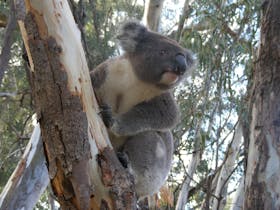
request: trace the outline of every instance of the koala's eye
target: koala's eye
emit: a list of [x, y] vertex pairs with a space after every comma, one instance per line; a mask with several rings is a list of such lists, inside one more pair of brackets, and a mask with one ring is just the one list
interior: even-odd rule
[[160, 55], [163, 56], [168, 54], [168, 51], [166, 50], [160, 50]]

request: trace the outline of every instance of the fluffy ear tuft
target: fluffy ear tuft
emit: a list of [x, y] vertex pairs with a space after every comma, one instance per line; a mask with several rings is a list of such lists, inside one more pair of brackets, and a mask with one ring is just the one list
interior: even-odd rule
[[141, 40], [145, 38], [147, 32], [147, 28], [138, 22], [134, 21], [129, 21], [131, 22], [126, 22], [121, 28], [119, 34], [117, 35], [117, 39], [118, 39], [123, 50], [124, 50], [127, 52], [134, 52], [135, 49], [137, 45]]

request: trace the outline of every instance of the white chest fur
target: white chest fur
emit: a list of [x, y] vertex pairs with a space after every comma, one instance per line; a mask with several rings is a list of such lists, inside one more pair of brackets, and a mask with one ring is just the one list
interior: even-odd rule
[[152, 98], [162, 93], [162, 91], [155, 86], [152, 85], [139, 80], [136, 76], [129, 61], [124, 57], [112, 60], [108, 64], [108, 73], [106, 78], [104, 84], [98, 91], [100, 96], [102, 96], [102, 101], [112, 107], [113, 113], [117, 114], [121, 114], [126, 112], [134, 106], [139, 103], [150, 100]]

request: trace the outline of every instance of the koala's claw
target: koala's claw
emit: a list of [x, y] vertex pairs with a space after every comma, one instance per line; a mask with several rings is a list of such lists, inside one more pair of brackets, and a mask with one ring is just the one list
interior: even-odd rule
[[126, 156], [128, 155], [122, 152], [117, 152], [117, 156], [119, 160], [120, 161], [124, 168], [128, 168], [129, 160], [128, 156]]
[[99, 114], [100, 114], [104, 123], [107, 128], [111, 128], [114, 122], [112, 111], [111, 107], [109, 105], [105, 104], [101, 105], [100, 106], [100, 110]]

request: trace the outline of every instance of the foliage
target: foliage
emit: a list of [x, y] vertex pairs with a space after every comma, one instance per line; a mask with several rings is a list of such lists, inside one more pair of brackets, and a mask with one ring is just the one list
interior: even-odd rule
[[81, 13], [82, 10], [83, 15], [76, 15], [76, 20], [80, 19], [82, 23], [85, 39], [86, 44], [85, 47], [86, 52], [90, 69], [92, 69], [100, 63], [105, 60], [109, 57], [113, 56], [116, 52], [115, 43], [114, 37], [117, 31], [119, 25], [126, 20], [133, 19], [141, 19], [143, 12], [143, 6], [139, 6], [135, 1], [129, 0], [115, 1], [111, 1], [89, 0], [88, 2], [84, 2], [81, 6], [81, 3], [75, 3], [75, 1], [71, 1], [74, 9], [73, 8], [74, 13]]
[[[173, 37], [178, 31], [176, 27], [180, 18], [186, 18], [180, 39], [181, 44], [195, 53], [197, 60], [197, 67], [194, 71], [193, 76], [183, 84], [175, 93], [180, 104], [182, 115], [181, 123], [174, 130], [176, 148], [172, 172], [168, 180], [176, 201], [183, 180], [188, 176], [186, 172], [189, 162], [190, 156], [194, 151], [194, 143], [198, 138], [202, 139], [198, 149], [204, 153], [191, 183], [190, 203], [189, 207], [201, 206], [205, 201], [206, 195], [205, 184], [207, 180], [214, 177], [223, 163], [228, 145], [232, 138], [236, 123], [240, 117], [246, 116], [246, 100], [247, 88], [250, 84], [251, 72], [259, 38], [260, 1], [246, 0], [194, 0], [190, 6], [190, 10], [187, 17], [178, 16], [182, 13], [182, 1], [174, 1], [168, 0], [164, 5], [162, 20], [162, 32]], [[30, 90], [22, 57], [22, 42], [19, 34], [17, 33], [12, 49], [12, 57], [9, 68], [0, 87], [0, 93], [9, 93], [0, 97], [0, 192], [17, 163], [24, 149], [32, 128], [31, 124], [33, 111]], [[82, 37], [90, 68], [90, 70], [106, 59], [120, 53], [116, 50], [114, 37], [116, 33], [118, 25], [126, 19], [141, 19], [144, 8], [138, 1], [126, 0], [116, 1], [112, 0], [104, 1], [99, 0], [79, 1], [70, 0], [71, 6], [78, 25], [82, 32]], [[238, 176], [242, 176], [243, 170], [242, 163], [243, 159], [241, 146], [240, 154], [236, 162], [236, 169], [229, 180], [234, 187]], [[0, 13], [9, 14], [7, 2], [0, 1]], [[43, 209], [47, 200], [46, 193], [36, 208]], [[0, 43], [2, 44], [4, 29], [0, 27]], [[173, 17], [172, 21], [165, 18]]]
[[[182, 114], [182, 121], [175, 131], [177, 139], [180, 143], [176, 153], [178, 157], [173, 173], [174, 177], [179, 174], [186, 176], [185, 168], [188, 164], [189, 154], [193, 152], [193, 144], [199, 135], [203, 142], [198, 149], [203, 151], [203, 155], [196, 172], [192, 186], [199, 186], [197, 194], [200, 201], [196, 199], [196, 205], [200, 206], [205, 200], [206, 189], [201, 186], [208, 176], [216, 174], [223, 163], [228, 144], [231, 140], [238, 119], [240, 114], [245, 115], [239, 111], [244, 109], [245, 105], [247, 83], [250, 83], [250, 77], [253, 59], [256, 53], [259, 30], [259, 18], [260, 2], [252, 1], [212, 1], [196, 0], [192, 5], [191, 9], [192, 11], [188, 18], [188, 24], [185, 26], [181, 40], [182, 44], [196, 53], [198, 63], [198, 67], [195, 71], [190, 84], [186, 84], [177, 94], [181, 106]], [[243, 175], [239, 171], [244, 169], [240, 165], [231, 178]], [[236, 163], [243, 160], [244, 156], [240, 156]], [[203, 193], [205, 195], [201, 196], [201, 189]]]

